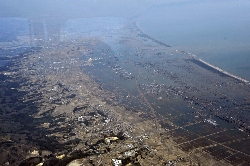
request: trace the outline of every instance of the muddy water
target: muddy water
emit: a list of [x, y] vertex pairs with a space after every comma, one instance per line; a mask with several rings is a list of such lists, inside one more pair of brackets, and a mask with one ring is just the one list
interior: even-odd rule
[[[195, 150], [201, 150], [214, 156], [219, 161], [223, 159], [233, 164], [242, 164], [248, 162], [250, 151], [246, 147], [250, 145], [249, 134], [244, 126], [246, 125], [249, 112], [237, 111], [241, 108], [246, 110], [242, 100], [238, 100], [239, 97], [249, 102], [245, 96], [249, 93], [249, 87], [238, 81], [202, 67], [192, 62], [189, 56], [184, 52], [177, 52], [172, 48], [163, 47], [151, 40], [134, 34], [131, 38], [113, 36], [100, 42], [93, 50], [90, 54], [82, 55], [83, 69], [91, 75], [96, 81], [100, 83], [101, 87], [110, 90], [116, 94], [113, 99], [115, 103], [124, 105], [131, 109], [148, 112], [153, 118], [157, 118], [160, 126], [166, 129], [166, 134], [172, 137], [178, 146], [187, 152], [191, 152]], [[239, 160], [235, 161], [238, 156], [242, 156]], [[240, 119], [245, 112], [246, 117]]]
[[166, 128], [164, 134], [173, 138], [177, 146], [188, 152], [192, 152], [196, 150], [201, 150], [204, 152], [208, 152], [215, 157], [219, 161], [224, 159], [235, 165], [240, 164], [249, 163], [249, 157], [250, 153], [248, 148], [250, 144], [247, 128], [249, 125], [249, 109], [250, 97], [249, 86], [231, 78], [219, 74], [193, 63], [190, 59], [189, 55], [184, 52], [179, 52], [172, 48], [163, 46], [155, 42], [146, 36], [140, 34], [136, 27], [131, 26], [116, 29], [96, 31], [89, 35], [100, 41], [94, 47], [90, 46], [89, 52], [83, 52], [81, 58], [83, 70], [99, 83], [101, 89], [107, 89], [115, 93], [110, 103], [118, 105], [124, 105], [129, 109], [148, 112], [152, 118], [157, 118], [157, 121], [161, 127]]

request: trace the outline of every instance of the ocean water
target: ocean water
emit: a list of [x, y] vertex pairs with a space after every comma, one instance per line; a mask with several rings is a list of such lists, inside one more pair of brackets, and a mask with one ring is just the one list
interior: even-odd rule
[[244, 78], [250, 81], [250, 1], [244, 0], [234, 1], [236, 0], [220, 1], [196, 1], [193, 0], [189, 1], [182, 1], [153, 6], [139, 17], [137, 23], [142, 30], [150, 36], [168, 44], [179, 50], [192, 53], [198, 57], [233, 74]]

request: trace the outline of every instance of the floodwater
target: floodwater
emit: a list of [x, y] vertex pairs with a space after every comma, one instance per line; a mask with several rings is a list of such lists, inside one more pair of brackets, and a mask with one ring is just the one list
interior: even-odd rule
[[[167, 10], [169, 4], [152, 7], [148, 12], [140, 16], [136, 25], [136, 20], [131, 21], [120, 17], [102, 17], [71, 19], [67, 20], [59, 29], [58, 40], [73, 40], [77, 38], [95, 38], [98, 42], [95, 46], [91, 46], [88, 52], [82, 52], [82, 69], [100, 84], [100, 88], [112, 91], [115, 95], [111, 103], [125, 106], [131, 110], [148, 112], [151, 117], [156, 119], [160, 126], [165, 128], [165, 134], [173, 138], [177, 146], [188, 152], [199, 150], [207, 152], [219, 160], [225, 160], [234, 165], [249, 163], [250, 149], [249, 133], [250, 119], [249, 109], [250, 93], [249, 85], [232, 78], [207, 69], [194, 63], [189, 51], [207, 61], [229, 71], [236, 75], [249, 79], [249, 53], [249, 36], [247, 10], [248, 2], [244, 1], [245, 5], [235, 7], [242, 9], [240, 13], [234, 13], [229, 17], [237, 19], [243, 13], [247, 14], [238, 22], [234, 23], [243, 28], [239, 36], [237, 26], [231, 26], [231, 21], [225, 23], [220, 30], [215, 32], [216, 26], [229, 12], [232, 6], [226, 12], [224, 16], [207, 25], [206, 20], [200, 22], [200, 17], [212, 19], [205, 12], [194, 21], [180, 15], [178, 20], [171, 19], [171, 15], [177, 14], [179, 7], [187, 5], [186, 12], [199, 7], [195, 4], [172, 4], [172, 11]], [[4, 19], [0, 20], [6, 24], [12, 24], [10, 27], [15, 27], [12, 23], [18, 23], [20, 34], [11, 33], [17, 29], [8, 29], [9, 35], [14, 37], [11, 41], [17, 40], [15, 36], [29, 36], [30, 40], [18, 38], [18, 45], [10, 45], [8, 38], [0, 38], [8, 53], [8, 57], [2, 50], [0, 65], [5, 65], [9, 58], [25, 52], [29, 47], [48, 43], [54, 38], [48, 35], [48, 25], [44, 22], [40, 23], [43, 31], [39, 31], [42, 38], [34, 39], [37, 31], [27, 26], [30, 22], [26, 19], [16, 18], [12, 20]], [[151, 17], [156, 18], [164, 18], [164, 22], [160, 19], [152, 21]], [[209, 36], [203, 42], [199, 40], [205, 36]], [[241, 55], [237, 60], [231, 61], [237, 55]], [[193, 26], [201, 22], [201, 27]], [[207, 26], [212, 26], [213, 28], [202, 29]], [[209, 10], [213, 9], [214, 5], [210, 5]], [[213, 13], [213, 16], [218, 16], [218, 13]], [[168, 43], [173, 47], [167, 47]], [[202, 6], [207, 4], [198, 3]], [[183, 24], [186, 25], [183, 31]], [[156, 17], [161, 15], [165, 17]]]
[[192, 53], [214, 65], [218, 66], [227, 71], [234, 74], [247, 79], [250, 80], [250, 48], [250, 34], [249, 30], [250, 26], [250, 1], [238, 1], [230, 0], [228, 1], [196, 1], [165, 3], [167, 4], [156, 5], [150, 9], [138, 18], [139, 26], [144, 32], [157, 39], [173, 46], [181, 50]]
[[[101, 85], [100, 88], [108, 89], [116, 94], [112, 102], [119, 105], [123, 105], [135, 111], [145, 111], [158, 121], [159, 125], [165, 128], [166, 134], [173, 138], [177, 146], [188, 152], [198, 150], [202, 150], [214, 156], [218, 161], [225, 160], [235, 165], [247, 163], [249, 159], [250, 152], [248, 148], [250, 144], [248, 127], [250, 118], [247, 104], [250, 100], [247, 96], [249, 93], [249, 85], [240, 82], [203, 65], [197, 65], [187, 52], [176, 50], [176, 47], [167, 47], [163, 44], [156, 42], [142, 33], [138, 28], [135, 23], [128, 23], [126, 20], [111, 18], [113, 24], [108, 24], [108, 18], [104, 18], [105, 25], [100, 25], [99, 18], [95, 18], [92, 22], [88, 19], [72, 20], [77, 25], [83, 25], [88, 21], [88, 27], [102, 27], [97, 30], [85, 29], [80, 32], [71, 26], [63, 29], [71, 30], [65, 33], [71, 35], [67, 36], [72, 39], [76, 36], [86, 36], [94, 38], [100, 41], [88, 52], [83, 53], [81, 60], [83, 61], [83, 70], [88, 73], [91, 77]], [[78, 26], [76, 29], [82, 29]]]

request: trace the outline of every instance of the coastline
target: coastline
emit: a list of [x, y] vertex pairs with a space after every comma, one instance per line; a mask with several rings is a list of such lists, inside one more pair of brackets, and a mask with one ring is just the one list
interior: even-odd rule
[[[225, 70], [222, 69], [207, 62], [201, 59], [196, 57], [195, 55], [188, 53], [187, 53], [184, 51], [179, 51], [177, 52], [182, 52], [191, 56], [192, 59], [201, 63], [204, 65], [205, 65], [217, 71], [218, 72], [227, 76], [235, 79], [239, 81], [249, 85], [250, 83], [247, 79], [242, 78], [239, 76], [234, 75], [230, 73]], [[171, 47], [172, 47], [172, 46], [156, 39], [152, 37], [143, 31], [138, 24], [138, 21], [136, 21], [135, 24], [139, 33], [142, 33], [143, 37], [147, 38], [158, 44], [163, 45], [161, 46]], [[195, 64], [199, 65], [198, 63]]]
[[136, 26], [138, 31], [140, 32], [138, 33], [143, 34], [140, 36], [147, 38], [160, 45], [167, 47], [173, 47], [171, 45], [167, 44], [152, 37], [143, 31], [138, 24], [138, 21], [135, 21], [135, 26]]
[[[61, 42], [62, 48], [44, 48], [37, 51], [33, 50], [21, 61], [14, 59], [15, 65], [10, 68], [18, 73], [9, 72], [5, 75], [19, 81], [22, 85], [18, 92], [28, 92], [22, 98], [21, 103], [37, 106], [37, 112], [30, 114], [29, 109], [25, 110], [18, 106], [25, 114], [35, 121], [29, 125], [39, 126], [36, 131], [32, 128], [28, 128], [29, 134], [29, 138], [20, 138], [23, 142], [29, 140], [31, 144], [38, 141], [39, 145], [35, 144], [26, 158], [30, 159], [34, 157], [38, 160], [41, 156], [34, 156], [34, 152], [44, 153], [43, 146], [50, 147], [50, 157], [42, 156], [46, 162], [55, 157], [58, 163], [68, 163], [72, 160], [72, 164], [88, 163], [94, 162], [97, 166], [99, 161], [111, 166], [113, 160], [118, 161], [122, 160], [122, 163], [134, 163], [138, 162], [142, 165], [170, 164], [190, 165], [196, 163], [201, 163], [204, 165], [212, 165], [216, 163], [216, 155], [212, 156], [208, 153], [200, 150], [200, 144], [197, 140], [203, 136], [202, 134], [195, 138], [189, 139], [190, 130], [183, 129], [182, 126], [172, 126], [168, 121], [156, 124], [152, 115], [144, 112], [141, 109], [132, 111], [129, 107], [124, 107], [115, 101], [117, 95], [102, 88], [100, 84], [91, 78], [82, 68], [84, 65], [80, 59], [82, 56], [86, 56], [86, 60], [95, 58], [94, 50], [104, 46], [94, 47], [103, 41], [90, 39], [85, 40]], [[181, 93], [185, 99], [202, 105], [202, 102], [194, 99], [202, 96], [193, 96], [183, 92], [188, 92], [189, 86], [179, 86], [187, 89], [179, 89], [173, 92], [175, 96]], [[212, 121], [200, 122], [198, 116], [195, 121], [197, 122], [197, 127], [204, 125], [208, 129], [218, 130], [221, 126], [211, 124]], [[208, 73], [212, 73], [218, 80], [225, 79], [240, 85], [235, 81], [228, 77], [221, 77], [204, 68], [202, 70]], [[157, 55], [158, 50], [151, 48], [157, 48], [146, 45], [147, 49], [144, 51], [151, 55]], [[21, 129], [18, 134], [14, 135], [15, 131], [10, 132], [10, 136], [9, 140], [16, 141], [19, 133], [27, 133]], [[178, 77], [188, 70], [184, 69], [175, 75], [170, 74], [171, 80], [178, 81]], [[183, 63], [171, 62], [166, 66], [177, 65], [172, 69], [176, 72]], [[186, 60], [191, 53], [181, 52], [180, 53], [184, 59], [178, 59], [181, 61]], [[113, 55], [110, 50], [103, 48], [103, 55]], [[135, 39], [139, 39], [142, 43], [148, 37], [141, 38], [135, 35]], [[157, 88], [162, 87], [151, 83], [149, 87]], [[189, 149], [189, 143], [193, 143], [198, 145]], [[196, 59], [196, 61], [205, 66], [211, 67]], [[218, 146], [213, 142], [209, 145], [216, 148]], [[191, 65], [200, 68], [197, 64], [189, 63]], [[55, 145], [60, 145], [60, 148], [54, 149]], [[162, 98], [158, 98], [159, 101], [167, 101]], [[200, 91], [200, 94], [207, 94], [207, 88], [205, 93]], [[210, 141], [204, 138], [205, 143]], [[67, 147], [67, 152], [62, 149]], [[27, 122], [23, 120], [21, 125]], [[167, 125], [171, 125], [168, 131]], [[207, 149], [207, 145], [201, 148]], [[41, 139], [40, 135], [46, 136]], [[164, 48], [159, 44], [160, 49]], [[28, 163], [29, 159], [23, 162]], [[193, 85], [193, 81], [188, 85]], [[194, 92], [191, 88], [189, 92]], [[191, 127], [196, 125], [191, 123]], [[220, 160], [220, 163], [224, 162], [224, 160]], [[142, 66], [139, 70], [143, 71]], [[196, 82], [203, 83], [200, 80]], [[141, 56], [145, 53], [142, 51]], [[195, 70], [202, 74], [199, 70]], [[165, 78], [169, 78], [167, 74]], [[39, 141], [43, 139], [47, 141]]]
[[193, 57], [188, 61], [190, 61], [202, 67], [222, 75], [225, 76], [227, 76], [237, 80], [238, 81], [242, 82], [248, 85], [250, 84], [250, 82], [247, 80], [238, 76], [232, 74], [222, 69], [207, 62], [199, 58], [195, 58]]
[[197, 59], [198, 61], [216, 70], [226, 75], [235, 79], [244, 83], [249, 84], [249, 81], [245, 79], [238, 76], [232, 74], [222, 69], [207, 62], [201, 59]]

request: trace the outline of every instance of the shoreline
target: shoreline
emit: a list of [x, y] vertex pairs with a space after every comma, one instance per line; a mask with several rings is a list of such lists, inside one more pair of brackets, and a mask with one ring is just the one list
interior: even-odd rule
[[198, 61], [203, 64], [209, 67], [210, 67], [215, 70], [229, 77], [233, 78], [246, 84], [249, 84], [249, 81], [245, 79], [238, 76], [232, 74], [222, 69], [207, 62], [199, 58], [198, 59], [194, 58], [193, 59], [197, 61]]
[[[83, 163], [87, 164], [93, 162], [97, 165], [101, 162], [105, 165], [110, 165], [118, 161], [124, 164], [133, 164], [137, 162], [142, 165], [173, 164], [190, 165], [196, 163], [201, 163], [205, 165], [213, 165], [219, 161], [215, 161], [216, 157], [201, 151], [195, 146], [188, 149], [187, 143], [191, 142], [197, 144], [196, 139], [192, 140], [188, 138], [190, 129], [187, 133], [181, 128], [173, 128], [173, 131], [167, 131], [164, 125], [173, 125], [164, 121], [159, 125], [153, 120], [154, 116], [150, 113], [138, 110], [134, 111], [121, 105], [116, 103], [116, 94], [104, 88], [87, 73], [83, 69], [83, 65], [80, 57], [85, 55], [87, 60], [96, 58], [92, 51], [100, 47], [94, 47], [102, 41], [90, 39], [80, 39], [77, 41], [67, 41], [59, 43], [67, 47], [55, 48], [46, 48], [28, 53], [21, 62], [13, 58], [14, 65], [9, 68], [18, 73], [11, 72], [6, 74], [13, 79], [19, 80], [22, 85], [18, 92], [28, 92], [24, 96], [23, 94], [21, 103], [32, 105], [37, 106], [37, 111], [29, 117], [35, 120], [29, 125], [36, 125], [38, 132], [34, 132], [34, 128], [27, 128], [30, 133], [28, 138], [19, 138], [23, 141], [30, 141], [30, 145], [39, 139], [39, 143], [29, 150], [28, 156], [23, 156], [29, 159], [36, 156], [36, 159], [44, 159], [40, 162], [50, 162], [55, 157], [58, 163], [80, 164]], [[17, 135], [13, 135], [14, 130], [5, 140], [17, 141]], [[202, 65], [217, 71], [208, 65], [201, 62], [195, 58], [196, 61]], [[101, 49], [106, 54], [111, 56], [110, 49]], [[214, 126], [210, 121], [206, 121], [205, 127]], [[182, 56], [185, 53], [184, 60], [187, 60], [189, 53], [182, 52]], [[50, 153], [49, 157], [36, 155], [46, 153]], [[18, 108], [26, 113], [27, 109], [23, 109], [21, 104]], [[55, 145], [59, 142], [60, 147], [54, 150]], [[45, 145], [49, 148], [44, 151], [41, 147]], [[228, 77], [226, 79], [234, 83], [236, 82]], [[196, 64], [189, 63], [196, 67], [201, 67]], [[224, 162], [226, 166], [226, 161], [220, 159], [220, 163]], [[17, 132], [27, 134], [23, 130]], [[20, 119], [22, 125], [26, 122]], [[212, 74], [218, 78], [225, 78]], [[25, 159], [24, 164], [30, 161]], [[85, 46], [85, 40], [89, 44]], [[67, 151], [61, 150], [67, 147]], [[41, 139], [40, 135], [46, 136]], [[183, 139], [178, 141], [179, 136]], [[145, 51], [153, 50], [149, 48]], [[160, 50], [164, 47], [159, 46]], [[204, 72], [212, 72], [208, 70]], [[179, 132], [183, 130], [183, 134]]]
[[[228, 72], [227, 71], [220, 68], [205, 61], [201, 59], [196, 57], [195, 55], [188, 53], [184, 52], [187, 54], [191, 56], [193, 60], [195, 60], [215, 70], [220, 73], [232, 78], [233, 78], [246, 84], [249, 84], [250, 86], [250, 82], [246, 79], [242, 78], [239, 76], [237, 76]], [[143, 34], [143, 37], [145, 37], [149, 39], [158, 44], [168, 47], [172, 47], [172, 46], [156, 39], [152, 37], [143, 31], [138, 24], [138, 21], [136, 21], [135, 24], [139, 32]]]
[[160, 45], [167, 47], [173, 47], [171, 45], [167, 44], [152, 37], [143, 31], [138, 24], [138, 21], [135, 21], [135, 26], [136, 24], [137, 30], [138, 30], [140, 34], [143, 34], [140, 36], [147, 38]]

